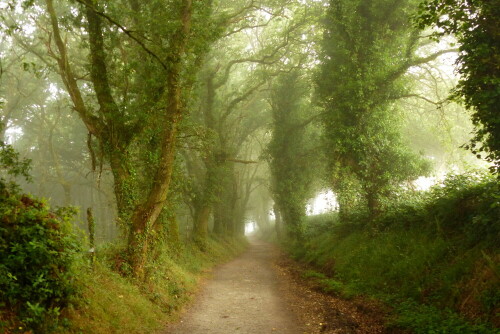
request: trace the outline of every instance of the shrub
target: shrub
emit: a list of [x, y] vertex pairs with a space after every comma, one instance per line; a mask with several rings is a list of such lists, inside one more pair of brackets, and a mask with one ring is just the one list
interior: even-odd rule
[[68, 220], [72, 213], [67, 210], [61, 210], [57, 212], [51, 212], [48, 206], [42, 202], [25, 195], [14, 194], [0, 197], [0, 302], [2, 307], [17, 315], [20, 321], [37, 332], [46, 332], [57, 325], [57, 320], [60, 310], [67, 305], [75, 291], [73, 280], [72, 266], [78, 246], [76, 238], [70, 233]]
[[442, 232], [452, 235], [462, 235], [467, 247], [480, 243], [487, 247], [495, 246], [500, 236], [500, 226], [499, 222], [500, 212], [500, 186], [497, 180], [491, 175], [472, 172], [461, 175], [452, 175], [445, 179], [442, 184], [433, 188], [428, 197], [426, 206], [429, 218], [439, 222]]
[[75, 291], [72, 268], [76, 253], [79, 248], [76, 238], [70, 231], [69, 219], [74, 215], [73, 210], [67, 208], [54, 212], [44, 203], [29, 196], [17, 193], [19, 188], [13, 180], [7, 181], [3, 176], [22, 176], [29, 181], [29, 161], [20, 159], [19, 154], [10, 146], [0, 140], [0, 302], [0, 310], [5, 316], [0, 315], [0, 330], [8, 332], [8, 325], [1, 319], [12, 319], [13, 315], [27, 327], [38, 333], [48, 332], [57, 326], [57, 320], [61, 309], [67, 305]]

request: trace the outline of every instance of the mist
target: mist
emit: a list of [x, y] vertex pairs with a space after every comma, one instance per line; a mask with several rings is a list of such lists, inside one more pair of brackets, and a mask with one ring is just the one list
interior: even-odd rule
[[[367, 253], [373, 242], [413, 253], [406, 245], [420, 242], [437, 254], [455, 233], [474, 234], [457, 222], [464, 217], [480, 225], [483, 235], [471, 239], [470, 249], [480, 250], [498, 264], [497, 248], [487, 243], [494, 237], [495, 212], [475, 211], [489, 200], [478, 195], [487, 184], [497, 184], [498, 162], [497, 135], [489, 114], [477, 112], [486, 104], [468, 94], [471, 60], [467, 58], [468, 41], [448, 26], [435, 26], [419, 9], [419, 1], [285, 1], [214, 1], [206, 4], [196, 1], [166, 0], [117, 2], [85, 1], [60, 2], [51, 0], [17, 1], [0, 0], [0, 113], [2, 150], [11, 155], [2, 162], [1, 177], [8, 196], [29, 196], [55, 212], [60, 208], [74, 212], [67, 220], [83, 254], [92, 253], [91, 262], [114, 263], [104, 265], [137, 282], [146, 282], [165, 261], [192, 268], [180, 254], [198, 254], [204, 264], [212, 254], [233, 254], [232, 242], [259, 248], [273, 242], [298, 261], [305, 261], [322, 273], [311, 277], [338, 280], [345, 288], [330, 287], [336, 295], [371, 293], [377, 289], [371, 279], [355, 276], [346, 264], [351, 260], [358, 273], [371, 270], [367, 263], [378, 260], [358, 257], [356, 238]], [[489, 322], [493, 318], [491, 305], [473, 312]], [[427, 302], [427, 297], [417, 298], [405, 284], [401, 296]], [[179, 282], [190, 282], [178, 269], [163, 269], [175, 273]], [[432, 242], [415, 231], [419, 230], [444, 239]], [[421, 7], [439, 16], [428, 1], [422, 1]], [[30, 165], [27, 174], [18, 172], [16, 164]], [[444, 303], [449, 308], [468, 317], [457, 305]], [[441, 295], [435, 298], [465, 300], [461, 296]], [[450, 200], [463, 197], [463, 206]], [[461, 18], [475, 21], [476, 16], [470, 14]], [[434, 255], [422, 254], [431, 263]], [[383, 251], [373, 245], [372, 254]], [[437, 232], [426, 230], [432, 223]], [[382, 275], [374, 269], [370, 277]]]

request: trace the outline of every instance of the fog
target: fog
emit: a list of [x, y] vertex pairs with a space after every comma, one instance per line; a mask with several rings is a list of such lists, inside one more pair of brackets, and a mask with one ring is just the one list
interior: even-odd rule
[[[330, 98], [320, 91], [321, 81], [319, 66], [330, 58], [319, 54], [323, 32], [319, 27], [318, 14], [328, 6], [320, 1], [303, 1], [289, 6], [249, 7], [243, 15], [227, 3], [216, 10], [234, 14], [236, 24], [212, 40], [200, 30], [197, 38], [209, 44], [199, 48], [198, 42], [188, 43], [193, 53], [183, 57], [182, 84], [187, 88], [177, 95], [183, 100], [174, 140], [162, 143], [163, 133], [173, 119], [162, 117], [164, 93], [175, 86], [165, 85], [161, 60], [172, 57], [165, 48], [108, 20], [101, 20], [106, 30], [104, 37], [105, 66], [108, 72], [106, 80], [91, 71], [98, 66], [87, 46], [88, 36], [81, 6], [74, 4], [57, 4], [55, 10], [59, 20], [62, 45], [57, 44], [45, 5], [40, 3], [22, 10], [19, 4], [10, 9], [9, 1], [1, 0], [0, 7], [7, 14], [2, 17], [0, 35], [1, 58], [0, 99], [1, 103], [2, 139], [31, 161], [33, 182], [21, 181], [23, 191], [45, 199], [53, 206], [75, 206], [80, 211], [73, 224], [86, 230], [86, 208], [93, 208], [97, 224], [97, 240], [101, 243], [127, 236], [133, 211], [145, 202], [160, 174], [167, 178], [168, 195], [161, 203], [160, 216], [166, 226], [174, 220], [183, 239], [190, 239], [200, 224], [211, 233], [226, 231], [249, 234], [258, 229], [267, 230], [281, 220], [302, 219], [339, 210], [339, 196], [345, 195], [339, 182], [352, 176], [351, 185], [363, 190], [363, 177], [342, 173], [349, 165], [333, 168], [332, 156], [341, 161], [355, 160], [357, 153], [347, 148], [332, 151], [331, 121], [323, 117]], [[373, 108], [388, 110], [388, 117], [369, 120], [392, 129], [391, 135], [380, 139], [382, 143], [397, 135], [398, 144], [408, 148], [409, 154], [421, 157], [429, 167], [390, 185], [424, 192], [449, 173], [488, 167], [487, 163], [460, 147], [469, 141], [473, 125], [463, 107], [446, 99], [458, 79], [455, 68], [456, 54], [451, 39], [437, 43], [424, 38], [421, 43], [413, 42], [415, 64], [401, 74], [401, 93], [389, 102]], [[160, 165], [167, 144], [176, 146], [168, 153], [175, 157], [172, 170], [164, 175], [157, 171], [171, 164]], [[122, 21], [133, 26], [135, 21], [123, 13]], [[381, 58], [390, 67], [397, 60]], [[376, 135], [370, 133], [359, 136], [369, 140]], [[376, 163], [364, 160], [360, 166]], [[286, 205], [295, 206], [288, 213]]]

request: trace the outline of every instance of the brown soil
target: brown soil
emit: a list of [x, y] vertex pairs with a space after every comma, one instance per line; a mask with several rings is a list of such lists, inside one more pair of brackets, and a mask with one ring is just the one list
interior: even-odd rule
[[346, 333], [384, 333], [384, 314], [376, 303], [359, 300], [345, 300], [318, 292], [312, 282], [302, 278], [300, 266], [286, 257], [273, 245], [252, 239], [249, 249], [241, 256], [215, 270], [212, 279], [206, 283], [192, 307], [182, 316], [179, 322], [168, 327], [163, 334], [211, 334], [226, 334], [243, 333], [252, 334], [275, 333], [285, 334]]

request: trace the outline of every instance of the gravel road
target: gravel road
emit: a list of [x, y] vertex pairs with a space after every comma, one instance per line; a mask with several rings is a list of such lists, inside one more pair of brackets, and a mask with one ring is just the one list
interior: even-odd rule
[[237, 258], [230, 262], [217, 268], [213, 273], [213, 278], [206, 283], [193, 305], [188, 309], [178, 322], [169, 326], [163, 334], [216, 334], [263, 334], [267, 333], [294, 334], [304, 333], [286, 298], [282, 298], [282, 278], [276, 269], [275, 264], [280, 255], [273, 245], [251, 239], [251, 244], [247, 251]]

